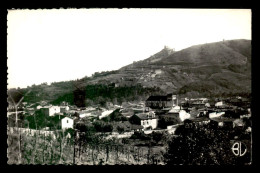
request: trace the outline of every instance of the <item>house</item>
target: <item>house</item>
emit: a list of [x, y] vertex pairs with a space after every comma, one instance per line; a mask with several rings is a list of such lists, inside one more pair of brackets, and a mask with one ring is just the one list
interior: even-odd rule
[[69, 106], [60, 106], [60, 112], [63, 113], [69, 111]]
[[186, 119], [190, 119], [191, 118], [191, 114], [186, 112], [185, 110], [180, 110], [179, 115], [179, 117], [182, 122]]
[[171, 107], [173, 108], [169, 110], [169, 113], [176, 113], [180, 112], [181, 108], [180, 106], [173, 106], [175, 107]]
[[35, 108], [38, 110], [42, 108], [42, 107], [43, 106], [39, 105]]
[[130, 118], [130, 122], [131, 120], [133, 124], [141, 125], [145, 128], [143, 129], [155, 129], [158, 125], [158, 118], [159, 117], [155, 116], [155, 113], [151, 111], [152, 112], [141, 113], [135, 114]]
[[86, 117], [91, 115], [91, 113], [84, 111], [85, 112], [81, 111], [83, 112], [79, 112], [79, 117], [82, 118]]
[[68, 117], [64, 117], [61, 121], [61, 125], [62, 129], [64, 129], [73, 128], [74, 122], [74, 120]]
[[121, 121], [123, 122], [119, 122], [117, 126], [121, 128], [124, 132], [128, 132], [133, 131], [131, 132], [140, 131], [144, 128], [142, 125], [132, 124], [128, 121]]
[[99, 117], [99, 119], [101, 119], [110, 115], [114, 110], [107, 110], [103, 112], [102, 113]]
[[178, 96], [171, 94], [169, 94], [165, 96], [151, 96], [147, 99], [145, 103], [146, 107], [149, 107], [153, 109], [161, 109], [167, 107], [172, 107], [173, 105], [177, 105], [178, 103], [177, 104], [177, 99], [176, 97]]
[[40, 110], [44, 115], [49, 116], [53, 116], [57, 113], [60, 113], [60, 107], [58, 106], [47, 106], [40, 108]]
[[212, 112], [210, 113], [209, 114], [209, 118], [215, 118], [220, 117], [226, 113], [224, 112]]
[[211, 106], [209, 105], [211, 104], [207, 103], [206, 102], [205, 107], [209, 108]]
[[188, 119], [191, 117], [189, 113], [188, 113], [184, 110], [182, 110], [180, 106], [174, 106], [170, 111], [169, 109], [168, 115], [173, 115], [174, 113], [176, 117], [177, 116], [181, 121], [185, 121], [183, 120]]
[[224, 102], [222, 101], [218, 102], [215, 104], [215, 107], [223, 107], [224, 106]]

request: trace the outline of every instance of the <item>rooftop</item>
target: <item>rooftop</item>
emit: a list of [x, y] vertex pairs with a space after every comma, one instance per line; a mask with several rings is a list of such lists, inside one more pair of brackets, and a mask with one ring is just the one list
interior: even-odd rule
[[148, 117], [149, 114], [147, 113], [139, 113], [135, 115], [137, 116], [142, 120], [152, 119], [156, 119], [157, 117], [156, 116], [152, 117], [150, 116]]

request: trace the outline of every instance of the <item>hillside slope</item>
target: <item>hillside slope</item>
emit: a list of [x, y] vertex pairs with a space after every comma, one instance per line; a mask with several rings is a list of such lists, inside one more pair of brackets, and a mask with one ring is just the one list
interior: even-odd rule
[[[72, 81], [58, 82], [48, 85], [39, 85], [23, 89], [25, 91], [31, 88], [32, 92], [24, 100], [39, 100], [43, 99], [58, 102], [68, 98], [72, 99], [74, 91], [80, 88], [84, 92], [88, 92], [86, 95], [88, 96], [90, 91], [94, 92], [95, 98], [104, 97], [104, 93], [109, 92], [110, 100], [115, 96], [128, 97], [135, 98], [135, 95], [131, 95], [127, 94], [128, 91], [142, 96], [152, 94], [156, 91], [164, 93], [176, 92], [184, 96], [205, 96], [209, 97], [218, 95], [229, 94], [251, 94], [251, 40], [230, 40], [193, 46], [176, 52], [166, 47], [156, 54], [141, 61], [132, 63], [117, 70], [106, 72], [98, 72], [90, 77], [86, 77], [79, 80]], [[98, 88], [98, 92], [94, 91]], [[149, 89], [149, 92], [144, 91]], [[120, 92], [119, 94], [114, 92]]]
[[160, 59], [154, 62], [148, 59], [141, 64], [128, 66], [128, 69], [121, 69], [120, 73], [129, 77], [132, 76], [133, 81], [147, 87], [157, 86], [166, 92], [179, 92], [183, 94], [192, 93], [196, 95], [205, 93], [209, 94], [220, 93], [237, 93], [244, 92], [251, 93], [251, 40], [230, 40], [226, 41], [203, 44], [190, 47], [177, 52], [173, 52], [168, 56]]

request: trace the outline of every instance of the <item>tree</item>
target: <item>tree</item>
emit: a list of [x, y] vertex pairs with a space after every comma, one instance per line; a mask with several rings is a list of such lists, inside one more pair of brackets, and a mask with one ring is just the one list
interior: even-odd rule
[[[24, 93], [19, 91], [13, 93], [9, 92], [8, 93], [8, 97], [9, 95], [8, 100], [10, 97], [12, 104], [13, 104], [15, 108], [15, 112], [16, 116], [15, 121], [16, 127], [18, 128], [18, 107], [21, 103], [25, 96], [31, 92], [31, 90], [27, 91], [24, 95]], [[19, 141], [18, 144], [18, 151], [19, 149], [18, 156], [18, 163], [21, 163], [22, 158], [21, 157], [21, 148], [20, 143]], [[21, 137], [20, 131], [18, 130], [18, 135]], [[17, 97], [17, 95], [14, 96], [12, 95], [17, 93], [17, 92], [19, 93]], [[20, 139], [18, 140], [20, 141]]]
[[120, 133], [124, 132], [124, 128], [119, 126], [117, 126], [117, 131]]
[[220, 165], [241, 164], [245, 164], [245, 161], [242, 160], [235, 157], [231, 151], [231, 146], [230, 139], [231, 141], [232, 132], [230, 132], [226, 129], [222, 128], [214, 129], [209, 126], [211, 125], [207, 125], [201, 126], [192, 125], [190, 126], [180, 126], [180, 129], [177, 129], [176, 132], [178, 136], [171, 139], [168, 145], [167, 153], [163, 156], [165, 156], [165, 160], [167, 164], [172, 164], [177, 165], [181, 164], [186, 165]]

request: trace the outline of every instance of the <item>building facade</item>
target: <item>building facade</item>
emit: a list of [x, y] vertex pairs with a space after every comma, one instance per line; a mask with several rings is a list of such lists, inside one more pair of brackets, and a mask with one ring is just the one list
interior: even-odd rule
[[72, 128], [73, 129], [74, 122], [73, 119], [69, 118], [70, 117], [66, 117], [61, 120], [61, 125], [62, 129], [67, 129]]
[[146, 107], [149, 107], [153, 109], [162, 109], [166, 107], [173, 107], [171, 106], [179, 104], [177, 102], [177, 96], [172, 94], [169, 94], [165, 96], [151, 96], [147, 99], [145, 103]]
[[155, 115], [155, 113], [151, 111], [151, 112], [144, 113], [140, 113], [133, 115], [136, 120], [137, 124], [143, 126], [144, 129], [153, 129], [157, 128], [158, 124], [158, 119]]
[[58, 106], [50, 106], [48, 107], [44, 107], [40, 108], [41, 112], [46, 116], [54, 116], [56, 112], [57, 113], [60, 113], [60, 107]]
[[63, 113], [69, 110], [69, 106], [61, 106], [60, 108], [60, 112]]

